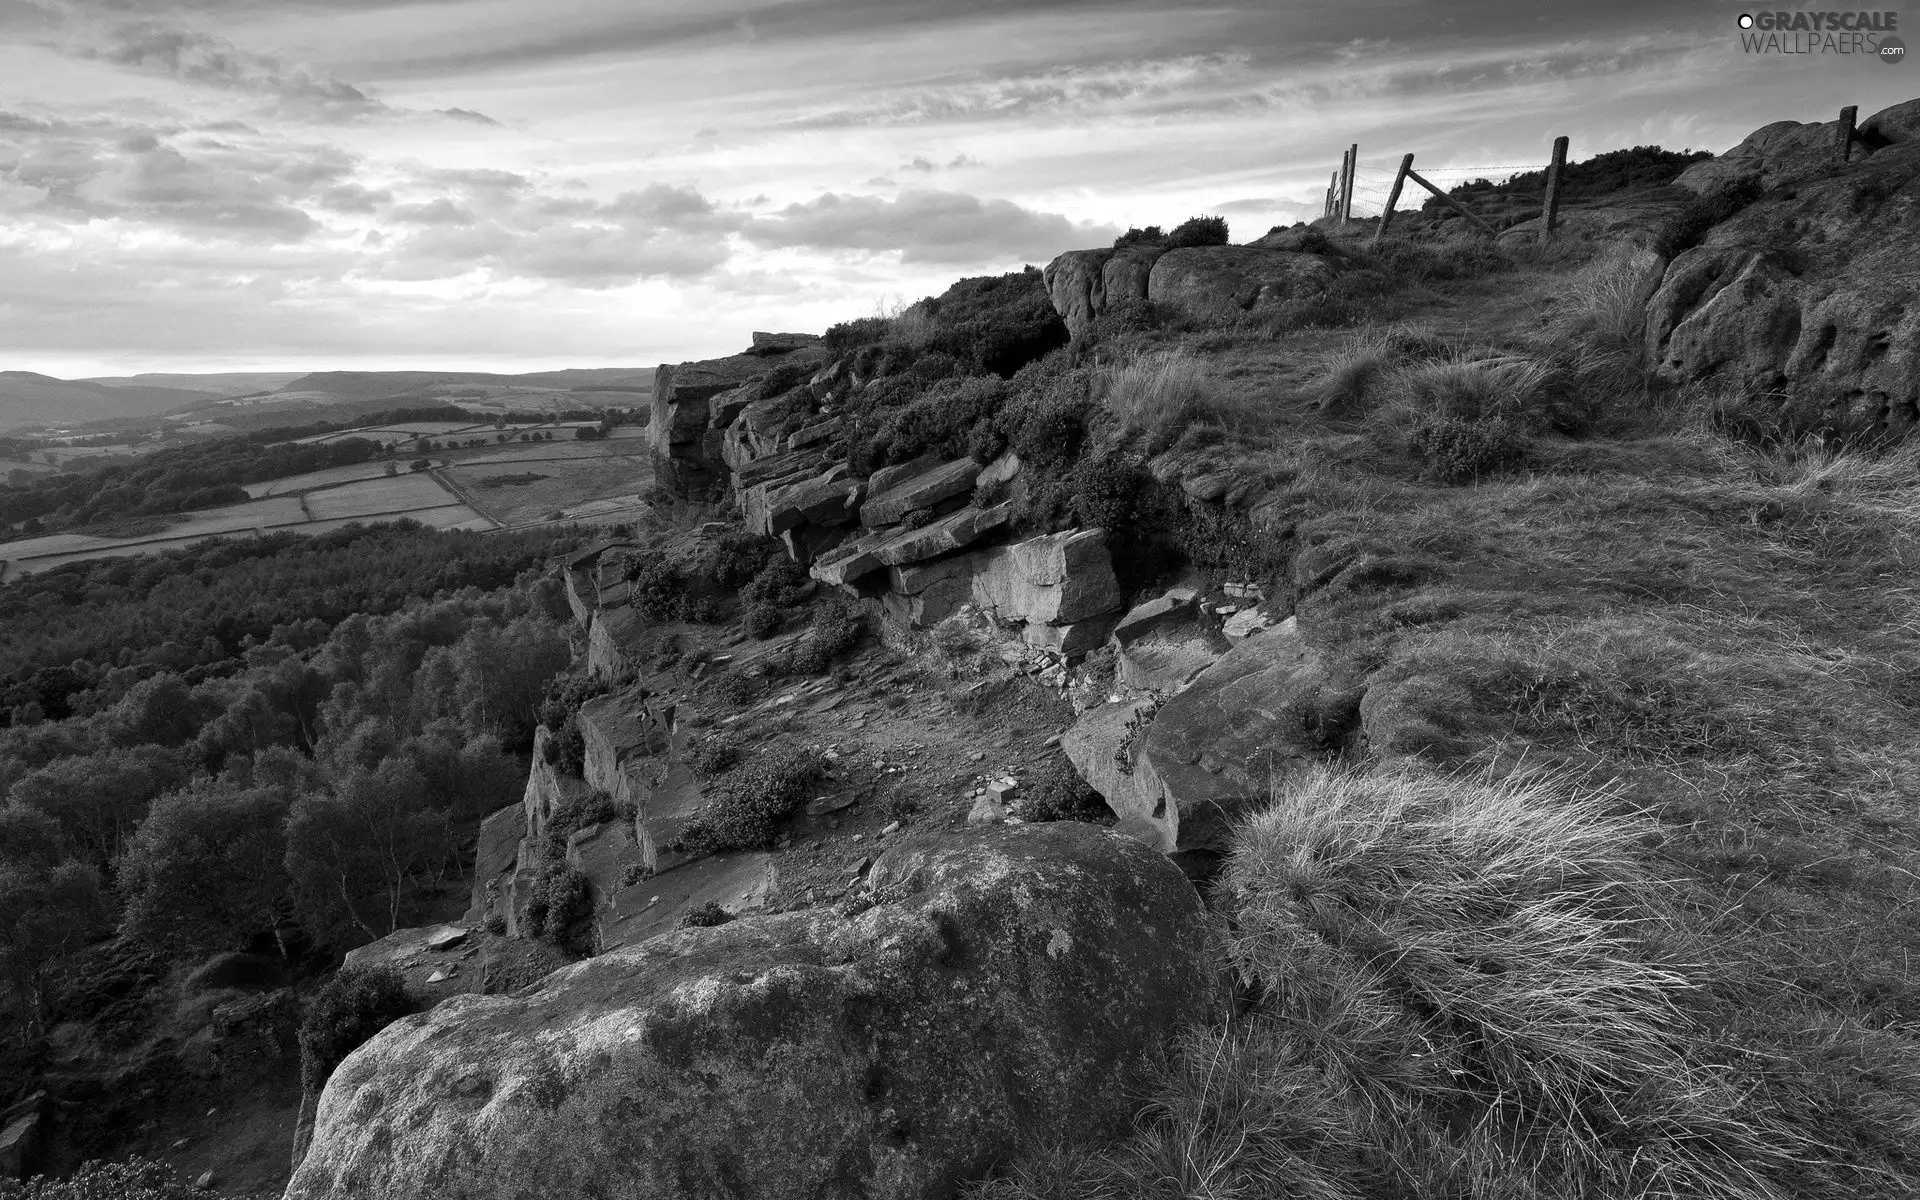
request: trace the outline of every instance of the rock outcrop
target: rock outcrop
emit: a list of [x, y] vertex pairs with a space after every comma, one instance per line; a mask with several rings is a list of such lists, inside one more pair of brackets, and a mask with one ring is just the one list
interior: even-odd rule
[[1334, 270], [1327, 259], [1314, 254], [1236, 246], [1172, 249], [1154, 263], [1149, 281], [1147, 299], [1200, 315], [1251, 310], [1318, 295], [1333, 281]]
[[752, 407], [748, 397], [738, 392], [742, 385], [765, 375], [775, 363], [811, 371], [825, 362], [828, 354], [819, 339], [805, 335], [757, 334], [751, 351], [725, 358], [659, 366], [654, 376], [651, 419], [648, 435], [661, 481], [687, 492], [707, 492], [717, 481], [722, 467], [720, 437], [713, 424], [715, 398], [736, 393], [735, 412]]
[[1188, 644], [1169, 674], [1154, 681], [1176, 683], [1171, 697], [1123, 698], [1087, 711], [1064, 738], [1062, 746], [1079, 771], [1121, 818], [1120, 829], [1167, 853], [1225, 852], [1234, 819], [1269, 796], [1275, 780], [1302, 764], [1343, 750], [1357, 729], [1362, 688], [1318, 660], [1291, 619], [1248, 638], [1197, 671], [1192, 670], [1208, 648]]
[[1167, 860], [1132, 840], [1081, 824], [912, 835], [880, 856], [869, 877], [877, 903], [854, 916], [815, 909], [684, 931], [565, 969], [513, 997], [461, 997], [392, 1025], [341, 1063], [320, 1099], [312, 1148], [288, 1188], [289, 1200], [406, 1196], [418, 1200], [570, 1195], [661, 1200], [682, 1196], [946, 1198], [1030, 1141], [1122, 1130], [1163, 1046], [1183, 1026], [1219, 1016], [1224, 998], [1211, 958], [1208, 926], [1195, 892]]
[[1314, 296], [1324, 291], [1336, 274], [1333, 262], [1317, 254], [1258, 246], [1191, 247], [1172, 250], [1138, 247], [1070, 251], [1057, 257], [1044, 269], [1049, 297], [1074, 338], [1083, 337], [1097, 318], [1129, 302], [1149, 301], [1203, 315], [1242, 311]]
[[[1711, 230], [1701, 245], [1674, 258], [1647, 307], [1646, 355], [1654, 371], [1674, 383], [1713, 379], [1751, 397], [1765, 397], [1797, 411], [1795, 425], [1843, 435], [1894, 436], [1908, 433], [1920, 419], [1920, 140], [1888, 141], [1864, 159], [1839, 168], [1829, 160], [1823, 174], [1758, 200]], [[1891, 110], [1868, 121], [1885, 138], [1904, 137], [1912, 117]]]

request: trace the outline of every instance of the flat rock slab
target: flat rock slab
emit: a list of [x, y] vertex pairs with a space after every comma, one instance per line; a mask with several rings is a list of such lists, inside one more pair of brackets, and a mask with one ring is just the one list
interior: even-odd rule
[[[403, 929], [346, 953], [342, 966], [359, 969], [387, 966], [400, 974], [408, 994], [418, 1006], [429, 1006], [454, 995], [480, 990], [481, 982], [480, 968], [462, 957], [468, 931], [458, 926], [433, 926]], [[461, 935], [459, 942], [437, 949], [434, 943], [453, 933]]]
[[923, 468], [901, 479], [890, 476], [885, 470], [876, 473], [869, 482], [869, 498], [860, 508], [861, 523], [871, 528], [898, 523], [908, 512], [925, 508], [972, 490], [981, 467], [968, 458]]
[[763, 851], [700, 858], [613, 891], [613, 903], [599, 917], [601, 953], [637, 944], [677, 928], [681, 914], [712, 902], [738, 915], [763, 909], [778, 880], [773, 856]]
[[287, 1200], [405, 1197], [414, 1200], [512, 1200], [532, 1196], [594, 1196], [602, 1200], [819, 1199], [824, 1197], [947, 1200], [1031, 1142], [1124, 1134], [1170, 1040], [1225, 1013], [1225, 997], [1209, 924], [1195, 891], [1171, 862], [1134, 841], [1081, 823], [908, 832], [874, 862], [868, 880], [878, 902], [864, 911], [807, 910], [671, 932], [560, 970], [512, 996], [463, 997], [390, 1025], [341, 1063], [319, 1099], [311, 1148], [288, 1187]]

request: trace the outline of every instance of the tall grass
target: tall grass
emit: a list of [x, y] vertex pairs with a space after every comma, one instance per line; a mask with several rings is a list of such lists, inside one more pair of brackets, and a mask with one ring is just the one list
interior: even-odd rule
[[1249, 1013], [1230, 1027], [1191, 1036], [1131, 1142], [1099, 1155], [1042, 1155], [983, 1194], [1009, 1200], [1061, 1197], [1500, 1197], [1504, 1200], [1783, 1197], [1782, 1179], [1815, 1154], [1719, 1074], [1688, 1015], [1689, 970], [1661, 949], [1674, 924], [1662, 887], [1637, 864], [1636, 845], [1648, 828], [1606, 791], [1583, 791], [1534, 773], [1504, 779], [1317, 768], [1279, 788], [1270, 807], [1243, 825], [1220, 882], [1231, 964], [1255, 996]]
[[1126, 363], [1104, 369], [1101, 382], [1102, 401], [1124, 433], [1144, 435], [1150, 454], [1168, 448], [1190, 425], [1207, 424], [1224, 428], [1237, 436], [1246, 437], [1268, 422], [1261, 401], [1231, 391], [1217, 378], [1204, 359], [1184, 350], [1146, 352]]
[[1644, 273], [1633, 266], [1636, 247], [1618, 242], [1565, 280], [1562, 305], [1552, 324], [1562, 336], [1583, 339], [1599, 349], [1628, 351], [1637, 364], [1641, 355], [1648, 293]]

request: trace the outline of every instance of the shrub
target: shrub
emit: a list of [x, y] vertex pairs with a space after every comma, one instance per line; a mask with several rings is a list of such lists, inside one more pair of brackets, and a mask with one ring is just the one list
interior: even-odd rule
[[1021, 794], [1018, 805], [1020, 816], [1037, 823], [1064, 820], [1095, 822], [1111, 818], [1111, 814], [1100, 794], [1087, 784], [1064, 755], [1056, 755], [1046, 761], [1021, 783]]
[[1655, 246], [1658, 252], [1670, 259], [1700, 244], [1714, 226], [1730, 218], [1759, 198], [1763, 191], [1758, 176], [1741, 176], [1721, 183], [1690, 199], [1670, 217], [1657, 236]]
[[410, 1012], [413, 1007], [399, 972], [385, 966], [368, 968], [342, 968], [319, 989], [304, 1011], [298, 1034], [302, 1057], [302, 1081], [307, 1090], [317, 1093], [336, 1067], [351, 1052], [394, 1021]]
[[697, 740], [691, 749], [688, 765], [702, 779], [710, 779], [730, 769], [740, 761], [745, 747], [739, 734], [729, 731], [716, 731]]
[[1043, 471], [1078, 458], [1085, 439], [1087, 422], [1094, 409], [1093, 393], [1098, 374], [1090, 369], [1072, 367], [1059, 355], [1028, 367], [1013, 379], [1015, 395], [996, 418], [995, 427], [1007, 447], [1020, 457], [1024, 466]]
[[770, 674], [818, 675], [828, 670], [834, 659], [852, 649], [865, 631], [865, 622], [856, 604], [844, 598], [837, 598], [815, 610], [807, 634], [781, 656], [766, 663]]
[[1040, 270], [1031, 268], [1002, 276], [966, 278], [956, 282], [944, 294], [919, 302], [929, 324], [925, 345], [949, 355], [974, 370], [1009, 377], [1026, 364], [1069, 342], [1068, 330], [1053, 307]]
[[824, 761], [817, 752], [765, 751], [733, 769], [707, 790], [708, 804], [684, 827], [675, 848], [694, 853], [711, 853], [764, 846], [771, 842], [780, 824], [805, 802], [809, 790], [823, 771]]
[[587, 792], [570, 796], [555, 807], [544, 828], [543, 856], [550, 860], [563, 857], [568, 841], [574, 833], [619, 818], [621, 814], [613, 797], [605, 791], [596, 788]]
[[753, 678], [740, 671], [730, 671], [721, 675], [714, 681], [713, 688], [714, 695], [722, 703], [737, 710], [752, 703], [759, 693], [759, 686]]
[[777, 542], [744, 530], [728, 530], [720, 535], [707, 550], [704, 559], [704, 575], [719, 587], [729, 591], [744, 587], [760, 573], [777, 556], [784, 558]]
[[742, 622], [743, 628], [755, 639], [765, 639], [780, 631], [784, 624], [786, 615], [784, 610], [771, 604], [761, 603], [750, 606], [743, 615]]
[[484, 928], [487, 933], [496, 936], [504, 936], [507, 931], [507, 924], [505, 916], [499, 913], [490, 913], [485, 919]]
[[1115, 239], [1113, 246], [1118, 249], [1139, 245], [1150, 246], [1161, 246], [1166, 244], [1166, 235], [1158, 225], [1143, 228], [1133, 227]]
[[1217, 216], [1195, 216], [1183, 222], [1168, 234], [1166, 244], [1171, 249], [1194, 247], [1223, 246], [1229, 242], [1228, 225], [1224, 218]]
[[626, 552], [621, 571], [631, 585], [630, 604], [655, 620], [682, 620], [690, 614], [692, 580], [661, 550], [649, 549]]
[[855, 458], [867, 469], [909, 461], [929, 451], [946, 460], [968, 454], [973, 428], [997, 415], [1009, 395], [1006, 383], [996, 378], [967, 377], [941, 380], [909, 403], [891, 411], [864, 431], [857, 424], [852, 449]]
[[121, 1162], [87, 1161], [64, 1180], [41, 1176], [21, 1182], [0, 1178], [0, 1200], [200, 1200], [208, 1194], [181, 1180], [171, 1164], [134, 1155]]
[[735, 914], [714, 901], [707, 901], [700, 905], [683, 911], [678, 921], [679, 928], [701, 928], [714, 927], [728, 923], [735, 919]]
[[767, 605], [779, 608], [790, 607], [800, 602], [811, 580], [806, 571], [783, 554], [768, 559], [760, 570], [740, 591], [741, 600], [750, 607], [758, 605]]
[[591, 913], [592, 905], [589, 880], [581, 871], [557, 862], [550, 862], [536, 875], [531, 888], [527, 910], [528, 924], [533, 936], [570, 953], [584, 953], [588, 948], [586, 938], [575, 934], [575, 925]]
[[891, 330], [892, 322], [889, 318], [875, 316], [860, 318], [831, 326], [825, 331], [824, 342], [828, 350], [835, 355], [842, 355], [883, 340]]

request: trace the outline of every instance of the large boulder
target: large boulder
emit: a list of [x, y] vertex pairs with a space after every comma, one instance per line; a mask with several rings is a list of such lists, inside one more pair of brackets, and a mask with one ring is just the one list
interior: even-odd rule
[[1203, 315], [1244, 311], [1318, 295], [1331, 283], [1335, 272], [1327, 260], [1314, 254], [1241, 246], [1180, 248], [1161, 255], [1152, 265], [1147, 294], [1149, 300]]
[[313, 1145], [287, 1189], [289, 1200], [395, 1197], [478, 1200], [567, 1195], [619, 1200], [949, 1197], [1027, 1144], [1123, 1132], [1167, 1042], [1185, 1026], [1218, 1017], [1224, 1000], [1201, 903], [1175, 866], [1143, 845], [1087, 825], [1058, 824], [911, 835], [878, 858], [869, 877], [879, 903], [854, 916], [820, 908], [680, 931], [564, 969], [512, 997], [460, 997], [388, 1027], [338, 1067], [319, 1101]]
[[1067, 251], [1043, 268], [1043, 279], [1053, 306], [1068, 328], [1070, 336], [1077, 339], [1085, 335], [1095, 318], [1105, 311], [1105, 286], [1103, 269], [1116, 253], [1110, 249]]
[[1078, 770], [1121, 819], [1120, 828], [1161, 851], [1221, 853], [1228, 849], [1232, 824], [1246, 810], [1269, 796], [1276, 780], [1304, 763], [1319, 760], [1342, 749], [1357, 731], [1362, 689], [1330, 668], [1307, 646], [1292, 618], [1276, 627], [1245, 640], [1207, 667], [1156, 709], [1152, 701], [1121, 701], [1090, 710], [1068, 732], [1061, 745]]
[[1914, 99], [1881, 110], [1860, 123], [1856, 131], [1859, 142], [1869, 150], [1878, 150], [1890, 145], [1920, 139], [1920, 99]]
[[1741, 143], [1720, 156], [1689, 165], [1674, 181], [1676, 185], [1701, 194], [1750, 181], [1763, 188], [1772, 188], [1822, 174], [1833, 168], [1838, 130], [1838, 121], [1807, 123], [1785, 120], [1768, 124], [1748, 135]]
[[1757, 201], [1712, 229], [1701, 245], [1676, 257], [1647, 307], [1646, 354], [1652, 369], [1672, 383], [1714, 379], [1744, 394], [1797, 410], [1795, 424], [1845, 435], [1904, 435], [1920, 418], [1920, 140], [1888, 145], [1865, 160]]
[[1121, 598], [1103, 528], [1044, 535], [982, 553], [972, 580], [973, 603], [1009, 622], [1064, 625], [1082, 621], [1118, 609]]

